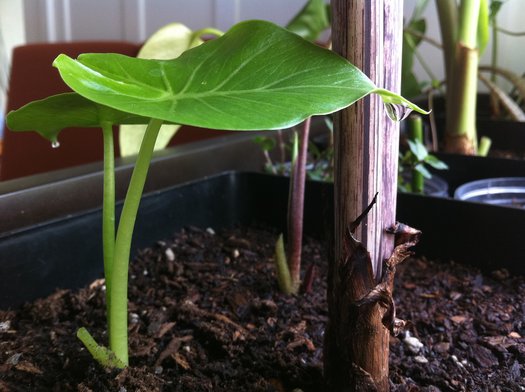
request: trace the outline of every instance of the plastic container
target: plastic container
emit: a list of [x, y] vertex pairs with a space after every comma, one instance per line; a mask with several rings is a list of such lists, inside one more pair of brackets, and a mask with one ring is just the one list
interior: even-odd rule
[[501, 206], [520, 208], [525, 208], [525, 177], [506, 177], [502, 178], [490, 178], [469, 182], [457, 188], [454, 195], [455, 198], [460, 200], [485, 203]]
[[449, 193], [448, 183], [442, 178], [434, 174], [433, 174], [431, 179], [425, 179], [424, 184], [425, 188], [424, 191], [425, 195], [431, 196], [442, 197], [449, 197]]

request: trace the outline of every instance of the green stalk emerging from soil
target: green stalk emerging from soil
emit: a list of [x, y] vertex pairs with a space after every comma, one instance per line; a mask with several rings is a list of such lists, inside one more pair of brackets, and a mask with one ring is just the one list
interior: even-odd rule
[[110, 349], [116, 356], [120, 360], [126, 365], [128, 364], [128, 323], [127, 304], [128, 272], [131, 242], [135, 221], [155, 143], [158, 133], [162, 124], [162, 120], [151, 119], [146, 131], [137, 159], [129, 185], [118, 227], [115, 245], [115, 253], [112, 271], [111, 295], [112, 299], [109, 321], [110, 329]]
[[102, 226], [104, 271], [106, 290], [106, 309], [108, 320], [108, 335], [111, 336], [111, 327], [109, 323], [109, 319], [111, 304], [111, 291], [112, 273], [115, 244], [115, 195], [114, 150], [114, 142], [112, 124], [108, 122], [102, 123], [104, 156], [103, 193], [103, 221]]
[[132, 237], [137, 214], [154, 147], [162, 122], [161, 120], [151, 119], [146, 130], [132, 175], [126, 196], [115, 240], [115, 198], [113, 137], [111, 124], [103, 123], [104, 143], [104, 190], [103, 213], [103, 227], [104, 265], [106, 281], [106, 294], [108, 319], [109, 349], [97, 344], [85, 328], [78, 329], [77, 336], [84, 344], [96, 360], [104, 366], [109, 367], [123, 368], [129, 365], [128, 352], [128, 318], [127, 305], [129, 261]]

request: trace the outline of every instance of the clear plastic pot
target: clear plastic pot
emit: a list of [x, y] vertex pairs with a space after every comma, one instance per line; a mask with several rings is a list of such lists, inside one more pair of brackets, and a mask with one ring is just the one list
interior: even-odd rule
[[525, 177], [505, 177], [503, 178], [493, 178], [485, 179], [469, 182], [457, 188], [453, 196], [457, 199], [474, 202], [478, 202], [502, 206], [521, 208], [525, 208]]

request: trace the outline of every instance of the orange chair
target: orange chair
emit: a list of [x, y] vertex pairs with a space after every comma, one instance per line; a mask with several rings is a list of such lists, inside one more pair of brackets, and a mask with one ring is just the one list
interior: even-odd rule
[[[30, 132], [10, 132], [4, 124], [3, 145], [0, 167], [0, 180], [7, 180], [102, 160], [103, 154], [102, 133], [94, 129], [78, 128], [66, 130], [59, 135], [60, 148], [53, 149], [50, 143], [37, 134]], [[29, 44], [15, 48], [13, 52], [9, 88], [7, 94], [7, 112], [18, 108], [31, 101], [71, 90], [62, 81], [56, 69], [52, 67], [52, 62], [61, 52], [75, 58], [82, 53], [118, 53], [135, 57], [141, 45], [131, 43], [110, 41], [85, 42]], [[206, 138], [224, 135], [224, 132], [188, 127], [182, 127], [170, 144], [181, 144]], [[118, 157], [118, 138], [115, 131], [115, 149]]]

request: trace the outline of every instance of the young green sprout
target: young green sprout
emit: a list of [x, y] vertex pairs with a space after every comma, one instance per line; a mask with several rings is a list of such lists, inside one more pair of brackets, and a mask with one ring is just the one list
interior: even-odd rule
[[[132, 58], [115, 54], [83, 54], [75, 60], [61, 54], [54, 62], [64, 82], [76, 93], [63, 94], [31, 103], [9, 114], [7, 120], [9, 128], [14, 131], [36, 131], [52, 142], [56, 142], [61, 129], [72, 126], [87, 126], [103, 128], [105, 137], [104, 194], [104, 268], [106, 281], [109, 342], [109, 349], [103, 349], [91, 339], [86, 330], [80, 330], [81, 338], [104, 366], [120, 368], [128, 366], [128, 326], [127, 297], [128, 271], [132, 233], [157, 134], [163, 123], [184, 124], [222, 130], [275, 130], [293, 126], [313, 115], [327, 114], [341, 109], [372, 93], [379, 94], [387, 103], [405, 105], [420, 112], [424, 111], [398, 95], [377, 87], [360, 71], [346, 60], [330, 51], [319, 47], [286, 30], [271, 23], [262, 21], [248, 21], [237, 24], [221, 37], [189, 50], [175, 60], [151, 60]], [[114, 236], [114, 195], [112, 142], [111, 126], [126, 123], [148, 123], [125, 200], [117, 231]]]

